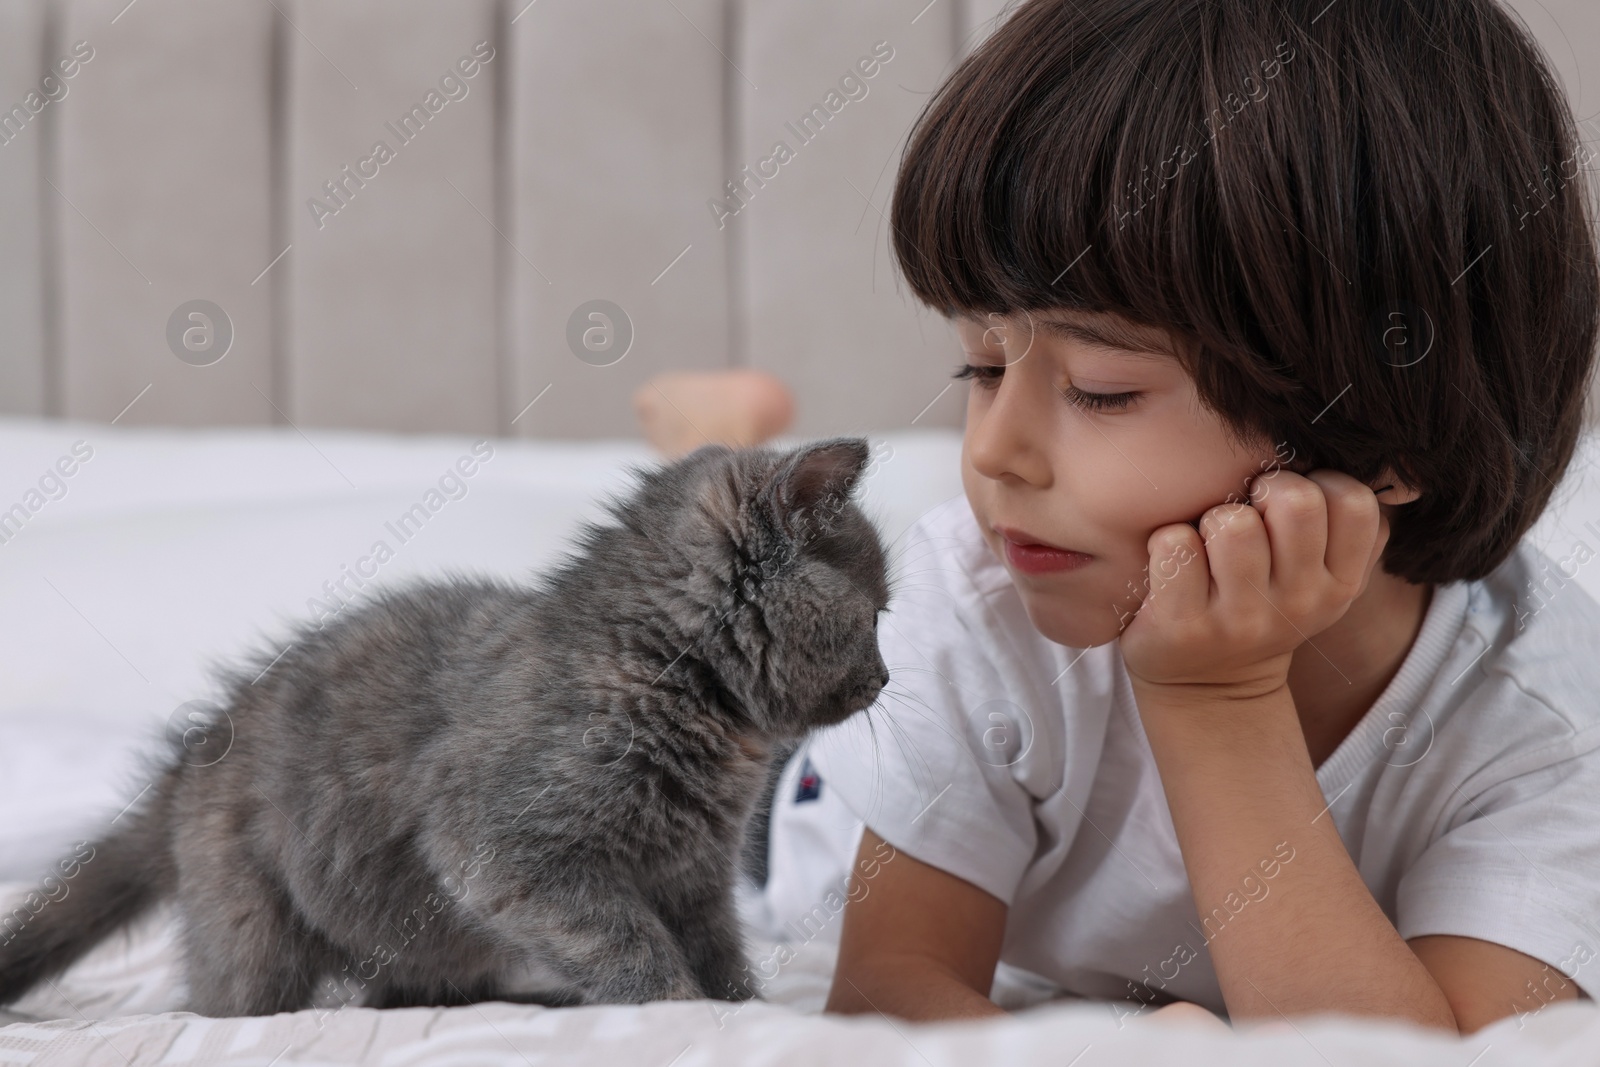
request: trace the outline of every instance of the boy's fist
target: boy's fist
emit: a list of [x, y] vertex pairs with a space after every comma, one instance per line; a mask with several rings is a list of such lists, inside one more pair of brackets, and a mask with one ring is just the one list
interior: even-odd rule
[[1148, 538], [1150, 589], [1135, 619], [1121, 635], [1121, 650], [1131, 679], [1141, 685], [1206, 685], [1240, 696], [1262, 695], [1285, 685], [1294, 649], [1337, 621], [1364, 589], [1389, 537], [1389, 525], [1371, 488], [1341, 471], [1319, 470], [1304, 476], [1279, 468], [1252, 481], [1249, 502], [1214, 506], [1201, 517], [1198, 531], [1184, 523], [1160, 527]]

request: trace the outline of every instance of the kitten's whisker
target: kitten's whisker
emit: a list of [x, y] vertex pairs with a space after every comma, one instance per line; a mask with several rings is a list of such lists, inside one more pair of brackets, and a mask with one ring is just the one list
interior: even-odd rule
[[917, 779], [917, 770], [912, 758], [912, 752], [920, 763], [930, 782], [932, 777], [932, 769], [911, 736], [906, 730], [903, 724], [897, 724], [892, 716], [886, 718], [885, 724], [912, 773], [913, 780]]
[[[906, 750], [904, 737], [896, 731], [893, 717], [885, 717], [884, 724], [905, 759], [905, 764], [912, 772], [913, 785], [921, 791], [924, 784], [917, 781], [918, 775], [914, 764]], [[875, 726], [877, 717], [869, 715], [868, 719], [873, 743], [874, 767], [881, 767], [882, 749], [878, 742]], [[927, 772], [927, 784], [931, 787], [932, 779], [931, 767], [923, 759], [923, 767]], [[869, 804], [869, 811], [877, 805], [881, 797], [881, 792], [875, 792], [873, 799]], [[883, 782], [881, 774], [876, 777], [876, 788], [881, 790]], [[917, 750], [917, 757], [922, 760], [922, 754]], [[917, 749], [913, 743], [912, 750]]]
[[942, 672], [932, 667], [924, 667], [909, 663], [902, 663], [893, 668], [894, 673], [910, 673], [920, 675], [931, 675], [951, 690], [959, 693], [964, 699], [973, 700], [987, 699], [986, 695], [972, 690], [968, 687], [958, 685]]
[[[965, 740], [952, 734], [940, 717], [929, 709], [917, 706], [914, 697], [904, 694], [888, 694], [889, 699], [902, 702], [915, 714], [939, 727], [947, 736], [951, 736], [958, 744], [965, 744]], [[897, 723], [894, 716], [887, 716], [886, 725], [892, 730], [898, 728], [905, 737], [910, 739], [911, 735], [906, 730], [905, 724]], [[922, 754], [918, 751], [919, 759]]]

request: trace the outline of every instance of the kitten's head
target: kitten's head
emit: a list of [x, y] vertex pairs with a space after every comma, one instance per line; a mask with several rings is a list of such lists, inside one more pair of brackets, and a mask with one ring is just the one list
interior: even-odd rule
[[871, 453], [864, 437], [827, 439], [788, 451], [708, 445], [648, 476], [638, 498], [647, 532], [666, 554], [676, 593], [665, 602], [674, 623], [693, 636], [694, 658], [714, 673], [720, 697], [754, 734], [773, 739], [796, 738], [871, 706], [889, 677], [877, 645], [877, 620], [890, 598], [886, 555], [875, 526], [850, 498]]

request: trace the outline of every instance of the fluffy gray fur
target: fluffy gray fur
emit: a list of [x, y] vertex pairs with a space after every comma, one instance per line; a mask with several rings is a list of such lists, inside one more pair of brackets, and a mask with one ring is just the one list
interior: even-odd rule
[[527, 587], [457, 577], [379, 595], [322, 628], [302, 627], [289, 653], [227, 672], [221, 714], [165, 757], [146, 797], [75, 862], [62, 895], [0, 917], [0, 1005], [64, 969], [106, 935], [166, 896], [176, 901], [192, 1010], [212, 1016], [252, 1015], [343, 1003], [396, 1006], [506, 999], [552, 1004], [755, 997], [733, 895], [743, 832], [774, 757], [808, 733], [869, 707], [889, 678], [876, 641], [876, 619], [889, 600], [885, 552], [874, 527], [849, 497], [869, 456], [863, 438], [835, 438], [788, 452], [707, 446], [672, 464], [633, 470], [639, 485], [578, 534], [576, 550]]

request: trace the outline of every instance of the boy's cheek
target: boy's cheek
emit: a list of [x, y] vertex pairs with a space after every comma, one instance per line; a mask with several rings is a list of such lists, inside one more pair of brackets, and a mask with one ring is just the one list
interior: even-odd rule
[[1181, 434], [1179, 426], [1154, 428], [1147, 434], [1124, 433], [1114, 442], [1101, 438], [1100, 447], [1082, 439], [1064, 440], [1045, 460], [1052, 481], [1043, 492], [1052, 502], [1041, 509], [1035, 487], [988, 477], [974, 467], [963, 448], [961, 475], [966, 496], [990, 549], [1003, 560], [1004, 541], [990, 526], [995, 521], [1038, 523], [1037, 534], [1097, 557], [1091, 568], [1059, 580], [1060, 588], [1091, 592], [1114, 619], [1116, 610], [1136, 610], [1150, 584], [1148, 543], [1152, 533], [1164, 526], [1194, 522], [1212, 507], [1245, 499], [1254, 477], [1283, 463], [1268, 445], [1256, 454], [1241, 455], [1206, 433]]

